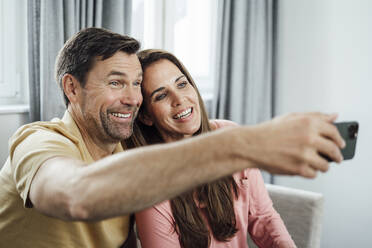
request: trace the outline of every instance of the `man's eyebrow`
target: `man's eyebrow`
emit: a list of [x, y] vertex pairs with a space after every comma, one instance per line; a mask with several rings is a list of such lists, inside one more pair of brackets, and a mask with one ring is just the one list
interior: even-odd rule
[[114, 75], [127, 77], [127, 74], [123, 72], [113, 70], [111, 71], [107, 74], [107, 77]]
[[[114, 75], [127, 77], [127, 74], [123, 72], [113, 70], [111, 71], [107, 74], [107, 77]], [[141, 77], [142, 79], [143, 75], [143, 72], [142, 71], [138, 73], [137, 77]]]
[[157, 92], [158, 92], [165, 89], [165, 87], [161, 87], [155, 90], [151, 93], [150, 98]]

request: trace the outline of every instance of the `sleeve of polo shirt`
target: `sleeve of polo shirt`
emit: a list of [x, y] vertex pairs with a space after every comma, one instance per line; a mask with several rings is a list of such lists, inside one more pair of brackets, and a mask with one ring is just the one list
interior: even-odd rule
[[59, 133], [51, 130], [33, 130], [35, 131], [26, 132], [15, 139], [10, 146], [10, 155], [13, 178], [18, 192], [23, 201], [24, 206], [28, 208], [32, 208], [32, 205], [28, 198], [30, 187], [33, 179], [40, 166], [47, 160], [53, 157], [60, 156], [71, 157], [80, 159], [80, 153], [76, 145], [71, 140]]

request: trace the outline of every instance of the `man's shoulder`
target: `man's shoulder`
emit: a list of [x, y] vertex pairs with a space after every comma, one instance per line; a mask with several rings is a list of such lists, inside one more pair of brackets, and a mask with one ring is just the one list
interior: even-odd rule
[[37, 122], [30, 123], [23, 126], [18, 129], [9, 140], [9, 155], [12, 160], [13, 154], [16, 150], [28, 153], [33, 151], [44, 150], [53, 150], [57, 149], [70, 150], [71, 153], [71, 147], [73, 150], [77, 150], [72, 147], [77, 147], [81, 139], [78, 134], [76, 136], [76, 130], [72, 129], [62, 121], [58, 119], [54, 119], [53, 121], [49, 121]]
[[61, 121], [46, 121], [40, 122], [42, 121], [30, 123], [22, 126], [17, 130], [9, 140], [9, 146], [16, 145], [24, 140], [29, 137], [38, 140], [45, 138], [50, 139], [55, 139], [53, 138], [61, 139], [66, 138], [70, 140], [74, 143], [76, 143], [78, 139], [72, 130]]

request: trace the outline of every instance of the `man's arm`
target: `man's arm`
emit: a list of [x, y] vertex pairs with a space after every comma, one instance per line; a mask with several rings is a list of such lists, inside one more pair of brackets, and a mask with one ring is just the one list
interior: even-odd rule
[[318, 154], [322, 153], [327, 155], [335, 161], [340, 162], [342, 158], [339, 148], [343, 146], [343, 141], [335, 127], [331, 124], [337, 116], [314, 113], [308, 114], [294, 114], [279, 118], [256, 126], [227, 128], [196, 137], [172, 143], [145, 147], [128, 151], [104, 158], [87, 166], [76, 160], [62, 157], [55, 157], [48, 160], [42, 165], [32, 181], [29, 197], [35, 208], [44, 214], [66, 220], [98, 220], [135, 212], [175, 196], [201, 184], [210, 182], [246, 168], [258, 167], [273, 173], [296, 175], [312, 178], [316, 176], [316, 171], [326, 171], [329, 163]]

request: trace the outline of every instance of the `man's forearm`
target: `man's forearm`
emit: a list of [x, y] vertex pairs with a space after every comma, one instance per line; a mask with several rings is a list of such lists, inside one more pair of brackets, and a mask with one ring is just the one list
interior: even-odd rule
[[[86, 211], [83, 218], [94, 219], [101, 219], [135, 212], [167, 199], [171, 198], [198, 185], [212, 181], [253, 165], [246, 158], [239, 157], [238, 136], [237, 130], [227, 129], [178, 142], [161, 145], [156, 145], [128, 151], [105, 158], [81, 169], [79, 179], [73, 187], [75, 194], [79, 196], [77, 205], [82, 206]], [[235, 142], [231, 142], [234, 138]]]

